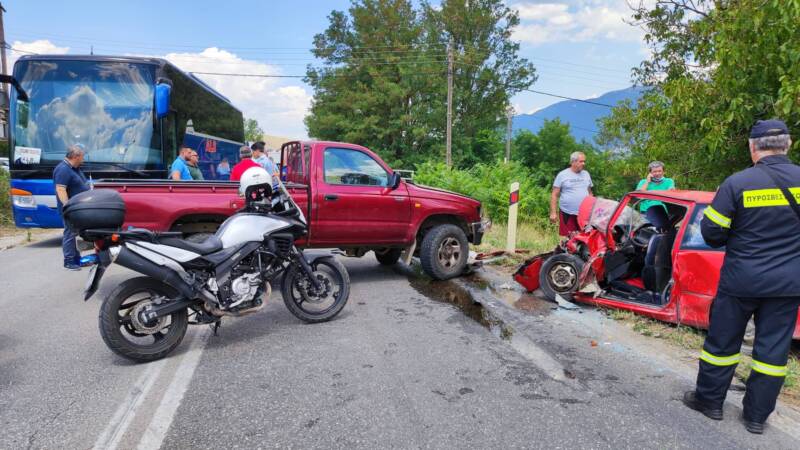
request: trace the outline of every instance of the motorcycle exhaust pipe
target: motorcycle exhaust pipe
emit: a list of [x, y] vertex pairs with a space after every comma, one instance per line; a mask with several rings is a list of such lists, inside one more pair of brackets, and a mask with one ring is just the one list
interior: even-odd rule
[[137, 254], [123, 246], [118, 255], [115, 262], [122, 266], [160, 281], [174, 288], [186, 299], [192, 299], [196, 296], [194, 290], [190, 285], [183, 281], [179, 275], [173, 270], [156, 264]]

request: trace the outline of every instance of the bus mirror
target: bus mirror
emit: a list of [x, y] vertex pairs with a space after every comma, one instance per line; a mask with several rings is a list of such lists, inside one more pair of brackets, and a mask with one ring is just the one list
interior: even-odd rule
[[167, 116], [169, 109], [171, 86], [168, 84], [162, 83], [156, 85], [155, 90], [155, 99], [156, 117], [160, 119]]
[[19, 83], [13, 76], [7, 75], [0, 75], [0, 83], [6, 83], [10, 84], [14, 86], [17, 92], [17, 98], [19, 101], [28, 102], [29, 100], [28, 96], [26, 92]]

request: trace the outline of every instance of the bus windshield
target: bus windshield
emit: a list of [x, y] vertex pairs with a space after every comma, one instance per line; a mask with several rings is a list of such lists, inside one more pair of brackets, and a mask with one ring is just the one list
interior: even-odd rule
[[52, 166], [63, 160], [67, 147], [74, 144], [82, 144], [87, 164], [100, 163], [123, 164], [127, 167], [154, 169], [163, 167], [161, 144], [155, 129], [154, 111], [155, 65], [115, 61], [54, 60], [19, 61], [15, 67], [15, 76], [29, 95], [30, 102], [11, 101], [14, 145], [11, 161], [12, 168], [26, 169], [38, 166]]

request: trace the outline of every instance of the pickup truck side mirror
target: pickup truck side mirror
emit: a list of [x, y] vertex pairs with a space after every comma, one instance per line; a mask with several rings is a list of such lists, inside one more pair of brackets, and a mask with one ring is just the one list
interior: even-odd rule
[[389, 187], [392, 189], [397, 189], [399, 186], [402, 178], [401, 177], [399, 173], [395, 172], [393, 172], [390, 177], [389, 180]]

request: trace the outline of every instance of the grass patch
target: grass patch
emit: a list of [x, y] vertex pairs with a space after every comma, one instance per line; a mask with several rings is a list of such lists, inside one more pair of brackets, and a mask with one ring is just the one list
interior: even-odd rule
[[647, 336], [663, 339], [686, 349], [697, 349], [701, 348], [706, 334], [699, 330], [690, 327], [665, 323], [652, 319], [637, 315], [630, 311], [608, 309], [610, 310], [605, 310], [606, 315], [614, 320], [621, 321], [628, 323], [635, 332]]
[[[501, 266], [514, 266], [533, 255], [549, 251], [556, 247], [560, 240], [555, 227], [535, 222], [523, 222], [518, 225], [517, 232], [517, 241], [516, 248], [520, 250], [527, 250], [528, 253], [509, 255], [492, 262]], [[480, 246], [473, 246], [473, 250], [477, 252], [490, 252], [500, 250], [505, 250], [507, 241], [507, 225], [502, 223], [493, 224], [484, 237]]]

